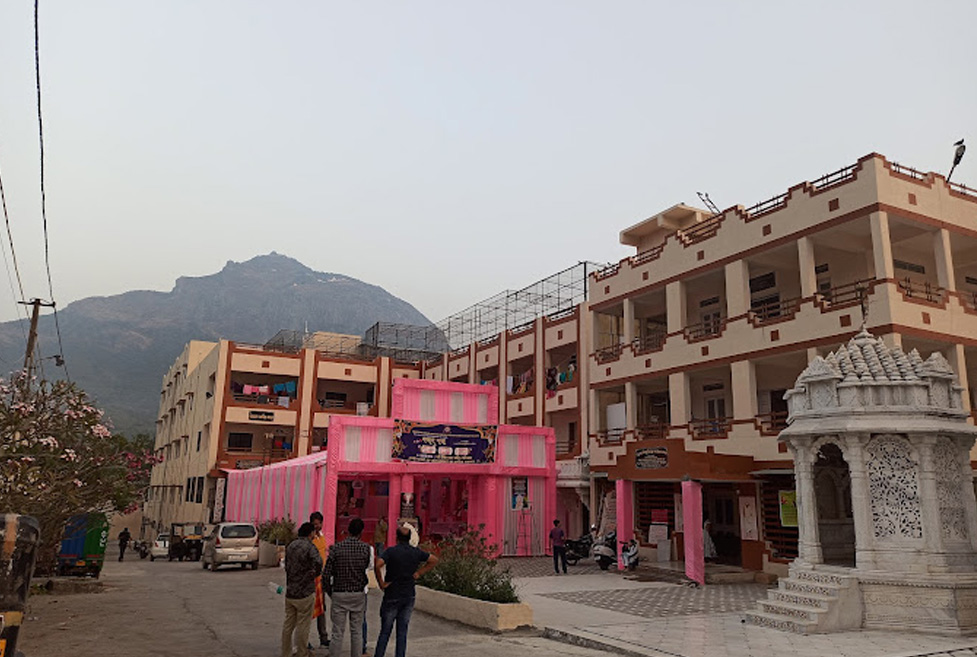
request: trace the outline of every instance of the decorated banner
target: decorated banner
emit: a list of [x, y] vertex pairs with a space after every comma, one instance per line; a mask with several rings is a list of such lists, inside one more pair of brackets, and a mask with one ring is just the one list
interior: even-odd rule
[[403, 461], [428, 462], [467, 463], [473, 464], [494, 462], [495, 456], [497, 427], [493, 425], [465, 426], [446, 424], [434, 424], [401, 420], [395, 420], [392, 448], [392, 458]]

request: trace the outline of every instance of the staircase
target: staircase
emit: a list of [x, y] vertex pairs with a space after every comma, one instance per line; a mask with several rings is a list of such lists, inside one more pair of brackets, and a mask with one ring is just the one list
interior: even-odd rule
[[860, 628], [862, 623], [862, 608], [857, 579], [849, 569], [825, 566], [803, 566], [791, 565], [789, 578], [780, 581], [778, 589], [769, 591], [767, 600], [758, 601], [758, 610], [745, 613], [748, 624], [803, 634], [821, 633]]

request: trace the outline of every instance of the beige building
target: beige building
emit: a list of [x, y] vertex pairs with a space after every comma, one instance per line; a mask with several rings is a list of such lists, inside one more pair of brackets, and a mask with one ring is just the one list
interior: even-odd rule
[[[389, 415], [391, 380], [398, 377], [420, 378], [422, 369], [413, 349], [387, 349], [362, 337], [320, 333], [305, 336], [292, 332], [283, 332], [264, 345], [248, 345], [226, 340], [215, 342], [190, 341], [164, 377], [160, 400], [160, 413], [156, 423], [156, 453], [164, 459], [153, 470], [144, 513], [151, 531], [167, 530], [173, 522], [214, 522], [222, 518], [222, 470], [257, 467], [319, 450], [327, 441], [330, 418], [336, 414]], [[370, 330], [379, 332], [385, 326], [379, 324]]]
[[[777, 568], [797, 555], [797, 523], [779, 507], [778, 492], [793, 489], [791, 461], [775, 437], [785, 425], [787, 410], [783, 395], [814, 355], [825, 355], [855, 334], [863, 322], [887, 343], [923, 355], [942, 352], [967, 386], [977, 370], [977, 190], [946, 182], [939, 174], [923, 173], [871, 154], [844, 168], [748, 208], [738, 206], [717, 214], [679, 204], [620, 232], [621, 243], [635, 247], [635, 254], [593, 275], [589, 297], [594, 347], [590, 357], [590, 469], [597, 475], [633, 481], [635, 527], [644, 536], [653, 520], [676, 528], [677, 483], [687, 475], [705, 482], [704, 505], [721, 559], [752, 568]], [[963, 397], [968, 411], [974, 400], [969, 389]]]

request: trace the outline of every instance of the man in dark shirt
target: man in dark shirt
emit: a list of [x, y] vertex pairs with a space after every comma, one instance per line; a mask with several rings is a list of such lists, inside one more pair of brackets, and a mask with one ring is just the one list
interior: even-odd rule
[[323, 564], [318, 551], [311, 541], [314, 526], [310, 523], [305, 523], [298, 529], [298, 537], [287, 546], [285, 554], [286, 585], [285, 600], [285, 618], [282, 634], [281, 657], [291, 657], [293, 632], [296, 636], [297, 652], [298, 657], [308, 657], [308, 640], [315, 597], [315, 579], [322, 572]]
[[[401, 524], [396, 531], [396, 544], [384, 552], [375, 562], [375, 572], [377, 581], [384, 592], [384, 597], [380, 608], [381, 628], [374, 657], [384, 657], [387, 645], [395, 620], [397, 625], [395, 657], [406, 657], [408, 628], [415, 600], [415, 580], [438, 564], [438, 558], [410, 545], [411, 532], [409, 527]], [[382, 570], [386, 566], [385, 576]]]
[[550, 532], [549, 536], [552, 547], [554, 569], [557, 575], [560, 574], [559, 566], [559, 561], [562, 561], [562, 566], [563, 574], [567, 574], [567, 562], [564, 531], [560, 526], [560, 521], [557, 519], [553, 521], [553, 527]]
[[366, 599], [364, 592], [368, 582], [366, 571], [369, 565], [371, 553], [369, 546], [359, 539], [365, 525], [360, 518], [354, 517], [349, 523], [347, 538], [330, 546], [323, 574], [323, 587], [331, 599], [331, 611], [330, 616], [333, 633], [330, 645], [330, 657], [339, 657], [341, 650], [348, 620], [350, 624], [350, 657], [361, 657], [363, 650], [363, 637], [359, 630], [363, 623], [365, 613]]

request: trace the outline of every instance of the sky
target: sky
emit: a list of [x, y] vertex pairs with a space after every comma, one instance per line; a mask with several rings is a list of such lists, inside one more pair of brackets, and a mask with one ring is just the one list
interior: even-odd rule
[[[956, 140], [966, 138], [972, 150], [954, 174], [954, 181], [977, 187], [976, 1], [693, 2], [538, 0], [523, 2], [343, 2], [40, 0], [40, 48], [51, 274], [59, 308], [74, 300], [137, 289], [170, 290], [178, 276], [211, 275], [226, 264], [277, 250], [319, 271], [338, 272], [384, 287], [436, 321], [505, 289], [518, 289], [583, 260], [615, 262], [633, 251], [617, 243], [620, 230], [680, 202], [699, 205], [696, 191], [706, 191], [720, 208], [753, 204], [877, 151], [910, 167], [947, 173]], [[32, 3], [26, 0], [0, 2], [0, 171], [26, 297], [48, 297], [41, 223]], [[11, 286], [0, 280], [0, 321], [18, 313]]]

